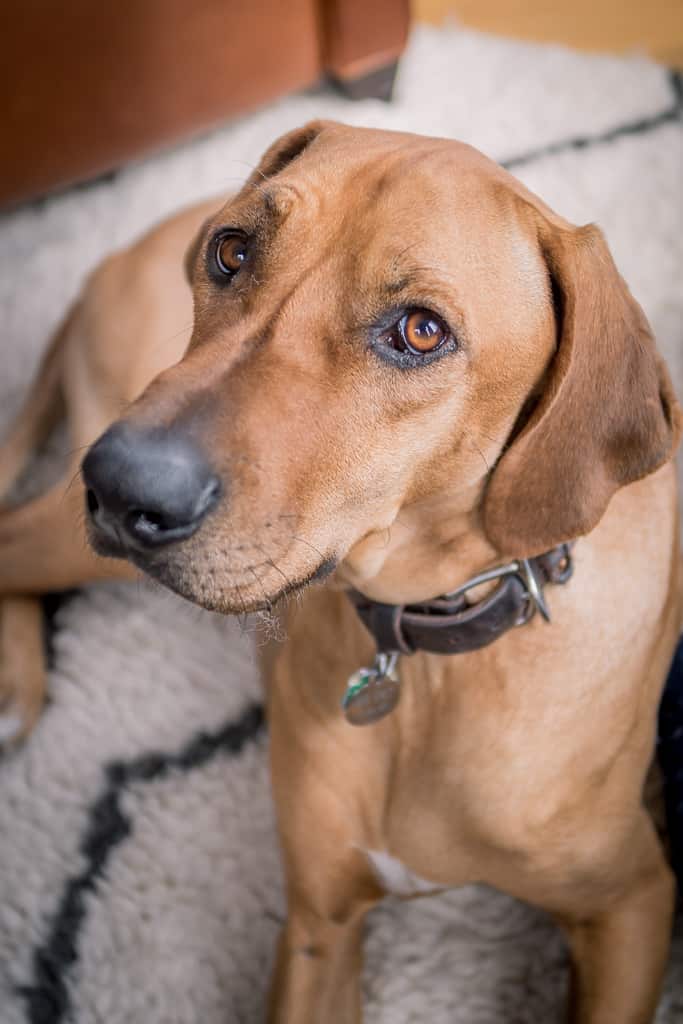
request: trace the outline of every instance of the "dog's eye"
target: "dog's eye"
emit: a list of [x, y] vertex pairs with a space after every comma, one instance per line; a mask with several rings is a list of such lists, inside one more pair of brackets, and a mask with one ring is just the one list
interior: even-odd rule
[[220, 235], [215, 243], [214, 251], [216, 267], [225, 277], [232, 278], [239, 271], [247, 256], [247, 242], [243, 235], [234, 233]]
[[433, 351], [443, 343], [447, 336], [447, 332], [441, 321], [428, 311], [422, 310], [416, 310], [403, 317], [401, 321], [402, 336], [408, 348], [414, 352], [421, 353]]
[[437, 315], [428, 310], [422, 309], [414, 309], [406, 312], [387, 335], [387, 340], [392, 348], [400, 352], [409, 352], [417, 356], [433, 353], [448, 341], [451, 337], [449, 330]]

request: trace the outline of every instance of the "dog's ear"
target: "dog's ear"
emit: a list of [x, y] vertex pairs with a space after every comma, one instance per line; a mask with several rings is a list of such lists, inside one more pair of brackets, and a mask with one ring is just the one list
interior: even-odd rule
[[648, 322], [616, 268], [601, 232], [592, 225], [582, 228], [560, 227], [536, 212], [540, 243], [548, 268], [556, 314], [558, 342], [554, 358], [546, 374], [536, 406], [500, 458], [487, 487], [484, 504], [484, 527], [497, 549], [513, 557], [532, 556], [588, 532], [597, 525], [616, 489], [649, 475], [672, 457], [681, 432], [682, 418], [665, 365], [658, 354]]
[[334, 122], [322, 120], [315, 120], [285, 134], [278, 139], [266, 150], [259, 163], [247, 180], [245, 187], [254, 187], [279, 173], [305, 151], [310, 145], [325, 129], [333, 126]]

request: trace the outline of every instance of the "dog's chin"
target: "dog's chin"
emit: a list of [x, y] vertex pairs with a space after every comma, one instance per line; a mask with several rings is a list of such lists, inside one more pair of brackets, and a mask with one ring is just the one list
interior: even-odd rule
[[269, 581], [257, 579], [234, 583], [228, 571], [216, 573], [209, 556], [207, 569], [204, 573], [195, 566], [189, 567], [184, 557], [172, 556], [162, 550], [143, 552], [118, 541], [92, 527], [88, 532], [89, 542], [98, 555], [109, 558], [126, 559], [154, 581], [192, 603], [210, 611], [225, 614], [249, 614], [271, 610], [286, 597], [298, 593], [310, 584], [322, 581], [334, 571], [337, 565], [336, 557], [327, 557], [308, 571], [286, 580], [282, 586], [274, 588], [268, 586]]
[[[103, 557], [128, 560], [154, 581], [194, 604], [211, 611], [226, 614], [248, 614], [270, 610], [285, 597], [297, 593], [313, 583], [322, 581], [334, 571], [337, 565], [336, 557], [326, 557], [309, 570], [288, 578], [274, 569], [275, 580], [255, 578], [235, 582], [229, 566], [218, 571], [209, 551], [202, 552], [202, 558], [188, 557], [181, 547], [141, 550], [90, 523], [88, 527], [88, 541], [97, 554]], [[272, 582], [281, 583], [284, 578], [284, 585], [272, 587]], [[198, 568], [197, 562], [203, 563], [207, 569]]]
[[266, 611], [270, 612], [283, 599], [299, 592], [313, 583], [322, 581], [335, 570], [337, 563], [336, 558], [326, 558], [307, 573], [287, 582], [278, 589], [269, 590], [266, 580], [244, 581], [239, 584], [233, 583], [226, 572], [223, 583], [214, 572], [203, 573], [185, 568], [182, 564], [169, 559], [154, 558], [150, 559], [131, 554], [130, 559], [152, 579], [192, 603], [210, 611], [225, 614], [249, 614]]

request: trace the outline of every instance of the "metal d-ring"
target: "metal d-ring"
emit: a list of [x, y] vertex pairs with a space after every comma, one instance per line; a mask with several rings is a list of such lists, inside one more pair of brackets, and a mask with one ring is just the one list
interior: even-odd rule
[[444, 599], [451, 601], [457, 600], [457, 598], [465, 596], [468, 591], [484, 583], [489, 582], [512, 575], [520, 575], [521, 564], [517, 560], [482, 572], [471, 578], [458, 588], [443, 595]]
[[[444, 595], [446, 599], [452, 601], [465, 596], [468, 591], [482, 584], [513, 575], [518, 577], [525, 587], [528, 599], [528, 610], [520, 620], [520, 625], [529, 620], [536, 608], [547, 623], [551, 621], [549, 609], [535, 573], [528, 559], [520, 559], [483, 572], [471, 578], [464, 584], [455, 590]], [[569, 568], [564, 571], [571, 573], [571, 562], [567, 553], [568, 564]]]
[[551, 619], [550, 613], [542, 589], [539, 584], [533, 569], [528, 559], [521, 559], [519, 564], [520, 566], [520, 575], [527, 589], [530, 599], [538, 610], [545, 621], [549, 623]]

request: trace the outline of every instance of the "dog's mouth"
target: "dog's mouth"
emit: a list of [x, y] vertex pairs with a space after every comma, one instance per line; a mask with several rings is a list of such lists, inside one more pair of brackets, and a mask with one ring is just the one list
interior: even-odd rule
[[139, 548], [111, 524], [103, 525], [88, 516], [88, 539], [94, 550], [102, 557], [128, 560], [150, 578], [187, 600], [207, 610], [227, 614], [248, 614], [272, 610], [279, 602], [312, 584], [323, 581], [335, 571], [339, 560], [334, 556], [324, 556], [312, 570], [289, 576], [274, 559], [268, 558], [249, 564], [231, 565], [223, 550], [212, 550], [211, 540], [188, 547], [180, 543], [149, 549]]
[[224, 567], [219, 574], [215, 572], [203, 573], [172, 560], [157, 560], [143, 564], [141, 559], [132, 559], [136, 565], [155, 581], [187, 600], [209, 611], [225, 614], [250, 614], [260, 612], [270, 612], [283, 600], [300, 592], [311, 585], [324, 580], [333, 573], [337, 565], [337, 558], [329, 557], [320, 562], [313, 570], [304, 575], [286, 579], [277, 589], [269, 589], [269, 573], [259, 574], [263, 567], [262, 563], [233, 575]]

